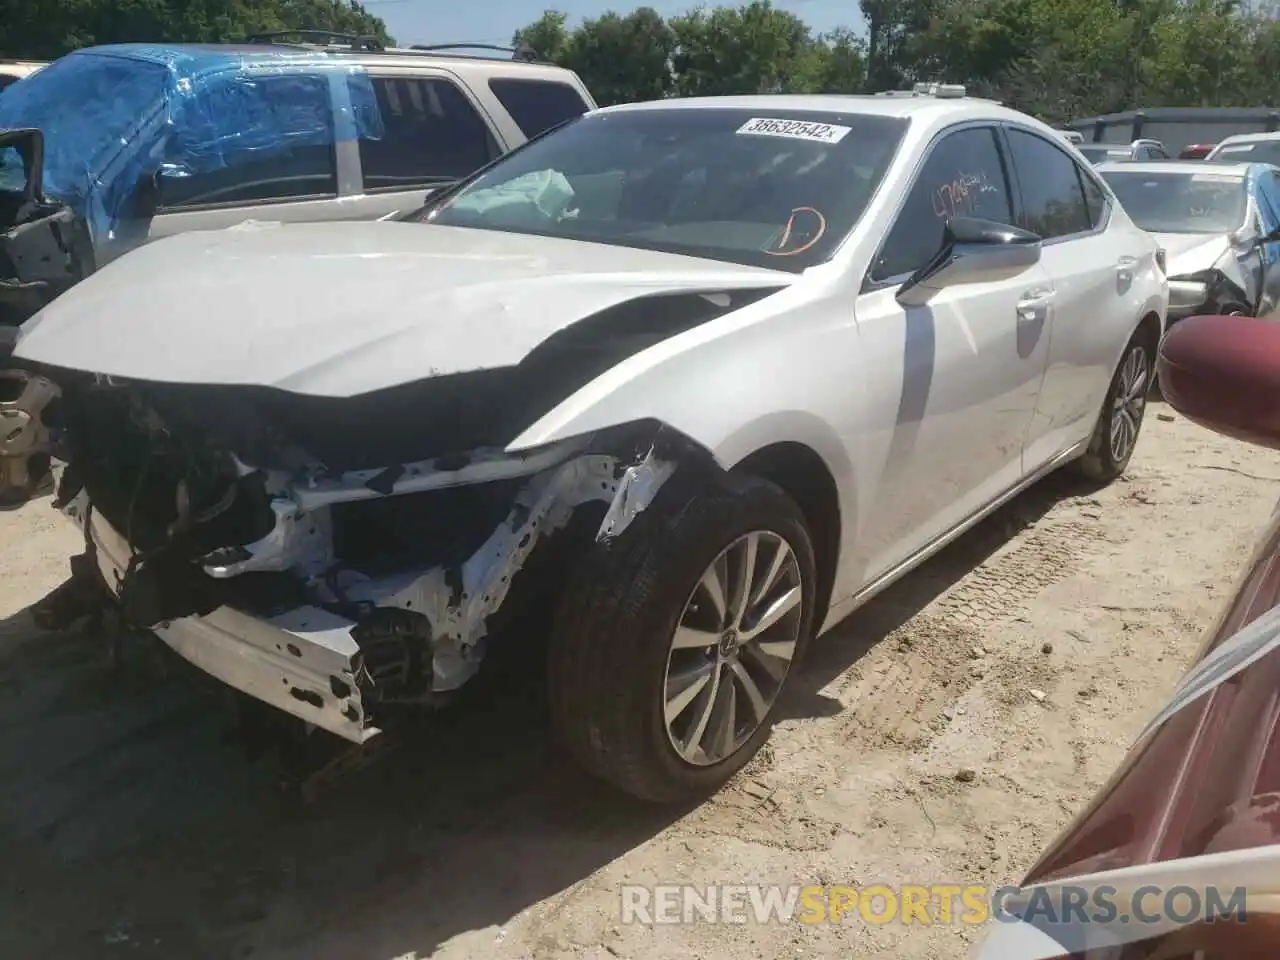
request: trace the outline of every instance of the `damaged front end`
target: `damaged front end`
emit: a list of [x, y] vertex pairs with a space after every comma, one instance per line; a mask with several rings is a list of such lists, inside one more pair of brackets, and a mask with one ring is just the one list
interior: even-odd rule
[[[34, 129], [0, 130], [0, 325], [11, 327], [20, 323], [93, 270], [92, 244], [86, 224], [69, 206], [43, 194], [44, 143], [41, 131]], [[12, 350], [11, 338], [0, 336], [0, 357]]]
[[[122, 383], [100, 375], [3, 371], [21, 398], [22, 424], [0, 440], [0, 475], [20, 481], [23, 460], [50, 454], [65, 463], [55, 503], [85, 531], [85, 551], [72, 568], [132, 624], [150, 629], [185, 659], [234, 688], [357, 744], [375, 735], [398, 705], [429, 706], [472, 679], [495, 637], [531, 630], [533, 606], [546, 600], [563, 563], [556, 547], [620, 535], [671, 476], [679, 459], [696, 455], [688, 441], [655, 424], [639, 424], [515, 454], [503, 452], [503, 426], [492, 415], [481, 423], [466, 399], [446, 411], [423, 394], [370, 401], [329, 401], [255, 388]], [[461, 438], [487, 441], [462, 449]]]

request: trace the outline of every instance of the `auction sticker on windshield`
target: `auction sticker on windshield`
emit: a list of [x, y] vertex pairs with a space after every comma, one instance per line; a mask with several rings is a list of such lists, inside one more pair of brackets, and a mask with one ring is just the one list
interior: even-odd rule
[[812, 141], [832, 144], [840, 142], [851, 131], [850, 127], [817, 122], [767, 118], [752, 118], [736, 131], [740, 135], [771, 136]]

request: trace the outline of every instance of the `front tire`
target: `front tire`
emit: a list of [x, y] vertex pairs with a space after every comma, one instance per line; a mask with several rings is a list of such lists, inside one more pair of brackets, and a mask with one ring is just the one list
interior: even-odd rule
[[688, 489], [677, 475], [621, 537], [590, 546], [583, 554], [565, 589], [551, 640], [549, 682], [553, 732], [584, 769], [637, 797], [654, 802], [673, 803], [698, 799], [720, 787], [749, 761], [769, 737], [777, 706], [814, 631], [815, 563], [811, 539], [799, 508], [780, 488], [761, 479], [725, 474]]
[[1113, 377], [1086, 453], [1077, 462], [1077, 468], [1085, 477], [1100, 483], [1110, 483], [1123, 474], [1133, 454], [1142, 425], [1153, 375], [1155, 357], [1148, 341], [1139, 331], [1129, 343]]

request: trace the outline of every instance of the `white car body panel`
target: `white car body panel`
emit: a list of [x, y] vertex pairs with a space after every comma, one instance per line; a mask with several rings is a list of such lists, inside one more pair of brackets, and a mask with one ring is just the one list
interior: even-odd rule
[[[144, 246], [95, 275], [87, 288], [74, 287], [25, 325], [19, 355], [60, 366], [150, 381], [260, 385], [319, 396], [346, 397], [421, 378], [515, 364], [552, 333], [612, 305], [652, 293], [789, 285], [794, 275], [661, 253], [495, 232], [401, 223], [332, 223], [316, 224], [254, 224], [223, 231], [196, 231]], [[137, 301], [102, 323], [103, 309], [120, 300]]]
[[1213, 267], [1228, 251], [1230, 246], [1226, 235], [1182, 234], [1154, 233], [1156, 240], [1166, 251], [1168, 269], [1171, 276], [1175, 276], [1192, 273]]
[[895, 377], [880, 376], [871, 381], [877, 393], [867, 398], [867, 411], [880, 411], [880, 418], [866, 421], [869, 444], [863, 455], [875, 467], [867, 494], [877, 506], [858, 535], [868, 560], [867, 573], [874, 578], [957, 525], [1019, 480], [1022, 474], [1022, 448], [1044, 372], [1049, 337], [1047, 312], [1027, 326], [1020, 321], [994, 325], [987, 320], [996, 316], [1016, 317], [1022, 291], [1048, 292], [1049, 276], [1039, 264], [1017, 277], [1015, 286], [1009, 280], [960, 285], [943, 290], [925, 307], [902, 308], [890, 288], [862, 295], [857, 305], [866, 370], [895, 370]]
[[[1280, 141], [1280, 131], [1273, 131], [1231, 135], [1223, 139], [1205, 156], [1205, 161], [1232, 161], [1244, 159], [1251, 159], [1243, 148], [1247, 147], [1252, 148], [1262, 144], [1273, 145]], [[1272, 162], [1265, 159], [1261, 162]]]
[[1117, 342], [1112, 317], [1118, 309], [1122, 314], [1141, 316], [1152, 311], [1163, 318], [1166, 306], [1152, 300], [1151, 290], [1159, 284], [1153, 250], [1134, 243], [1131, 252], [1117, 255], [1117, 237], [1112, 233], [1136, 235], [1142, 233], [1120, 213], [1123, 223], [1115, 223], [1118, 213], [1114, 209], [1108, 230], [1068, 242], [1046, 244], [1041, 261], [1053, 279], [1053, 325], [1046, 372], [1037, 403], [1035, 419], [1028, 434], [1024, 467], [1032, 469], [1092, 430], [1101, 402], [1125, 344]]
[[824, 462], [838, 490], [841, 529], [828, 626], [1045, 471], [1084, 450], [1117, 363], [1143, 318], [1165, 319], [1169, 285], [1156, 264], [1156, 242], [1132, 224], [1116, 202], [1104, 230], [1044, 244], [1040, 262], [1012, 277], [945, 287], [926, 306], [902, 308], [892, 287], [865, 289], [864, 279], [932, 143], [959, 123], [1011, 124], [1035, 132], [1085, 163], [1050, 127], [988, 101], [922, 98], [754, 97], [628, 105], [619, 110], [695, 110], [705, 106], [863, 111], [911, 118], [903, 143], [857, 226], [828, 262], [798, 274], [592, 243], [403, 223], [323, 224], [191, 234], [147, 245], [79, 284], [27, 324], [15, 355], [21, 359], [141, 380], [260, 385], [325, 396], [350, 396], [449, 372], [515, 364], [545, 338], [600, 310], [648, 293], [779, 287], [781, 291], [655, 344], [617, 364], [548, 411], [530, 411], [530, 424], [506, 448], [518, 453], [639, 420], [658, 420], [699, 443], [725, 468], [778, 443], [806, 445]]

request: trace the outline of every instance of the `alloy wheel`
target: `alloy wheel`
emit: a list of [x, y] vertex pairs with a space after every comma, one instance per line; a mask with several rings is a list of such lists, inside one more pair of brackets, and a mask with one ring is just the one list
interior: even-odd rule
[[789, 543], [777, 533], [761, 530], [743, 535], [723, 550], [703, 573], [683, 609], [670, 646], [663, 691], [664, 721], [671, 744], [683, 761], [696, 766], [708, 766], [727, 759], [745, 744], [765, 721], [790, 672], [799, 639], [803, 612], [803, 586], [799, 563]]
[[1117, 373], [1117, 383], [1110, 424], [1110, 446], [1113, 461], [1121, 465], [1131, 453], [1136, 442], [1145, 408], [1149, 386], [1149, 366], [1144, 346], [1135, 343], [1130, 349]]

